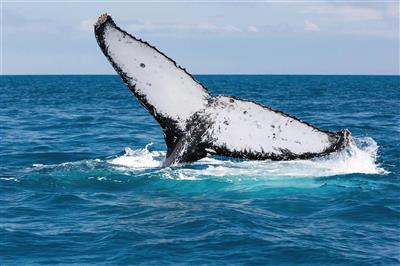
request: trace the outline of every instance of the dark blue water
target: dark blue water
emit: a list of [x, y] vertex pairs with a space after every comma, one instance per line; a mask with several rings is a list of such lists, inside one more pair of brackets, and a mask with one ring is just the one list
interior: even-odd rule
[[400, 259], [400, 78], [392, 76], [197, 76], [215, 94], [226, 94], [254, 100], [294, 115], [321, 128], [331, 130], [350, 129], [354, 137], [351, 147], [343, 152], [319, 160], [286, 162], [258, 162], [210, 158], [174, 169], [159, 169], [165, 149], [161, 130], [116, 76], [1, 76], [0, 106], [0, 265], [61, 263], [66, 264], [179, 264], [360, 265], [400, 265]]

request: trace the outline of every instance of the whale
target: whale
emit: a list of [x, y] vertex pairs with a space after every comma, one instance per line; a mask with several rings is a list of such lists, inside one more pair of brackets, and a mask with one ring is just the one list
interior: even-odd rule
[[116, 25], [109, 14], [101, 14], [94, 26], [94, 33], [100, 49], [132, 93], [159, 124], [162, 129], [167, 149], [163, 167], [173, 166], [196, 161], [209, 155], [224, 156], [252, 160], [284, 160], [307, 159], [324, 156], [341, 150], [348, 146], [352, 135], [348, 129], [333, 132], [320, 129], [291, 115], [255, 102], [251, 100], [240, 99], [233, 96], [217, 95], [213, 96], [208, 89], [194, 78], [186, 69], [179, 66], [176, 62], [147, 42], [128, 33]]

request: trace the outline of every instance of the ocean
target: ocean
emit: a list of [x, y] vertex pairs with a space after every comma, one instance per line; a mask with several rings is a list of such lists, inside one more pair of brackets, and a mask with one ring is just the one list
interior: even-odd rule
[[322, 129], [337, 131], [348, 127], [354, 138], [348, 149], [324, 158], [281, 162], [265, 161], [250, 161], [218, 157], [209, 157], [194, 163], [171, 168], [160, 168], [166, 149], [160, 127], [127, 89], [118, 76], [110, 75], [2, 76], [0, 104], [0, 265], [75, 264], [124, 265], [128, 264], [159, 265], [362, 265], [400, 265], [400, 76], [200, 75], [195, 77], [214, 94], [224, 94], [252, 100], [293, 115]]

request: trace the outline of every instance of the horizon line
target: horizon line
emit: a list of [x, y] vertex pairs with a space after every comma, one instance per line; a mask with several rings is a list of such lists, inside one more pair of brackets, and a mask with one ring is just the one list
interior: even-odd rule
[[[400, 76], [400, 72], [398, 73], [384, 73], [380, 74], [374, 73], [319, 73], [196, 73], [190, 75], [199, 76], [257, 76]], [[0, 76], [120, 76], [117, 74], [110, 74], [90, 73], [86, 74], [78, 73], [53, 73], [43, 74], [45, 73], [37, 74], [33, 73], [21, 74], [22, 73], [5, 74], [1, 73]]]

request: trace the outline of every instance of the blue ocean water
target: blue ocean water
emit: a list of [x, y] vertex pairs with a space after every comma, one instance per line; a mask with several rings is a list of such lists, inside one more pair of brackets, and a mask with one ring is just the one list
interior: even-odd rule
[[172, 169], [159, 167], [165, 153], [163, 135], [158, 125], [137, 101], [117, 76], [2, 76], [0, 104], [0, 265], [55, 264], [154, 264], [211, 264], [310, 265], [400, 265], [400, 76], [264, 76], [214, 75], [195, 77], [216, 94], [225, 94], [253, 100], [294, 115], [321, 128], [336, 131], [347, 127], [355, 137], [349, 149], [322, 159], [282, 162], [260, 161], [244, 161], [213, 157]]

